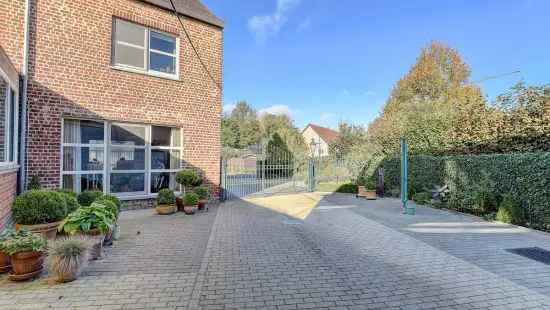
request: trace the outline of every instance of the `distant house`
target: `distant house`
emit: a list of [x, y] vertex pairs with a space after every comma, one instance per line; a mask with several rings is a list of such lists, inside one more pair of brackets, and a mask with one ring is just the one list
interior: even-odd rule
[[312, 124], [308, 124], [304, 130], [302, 131], [302, 135], [304, 139], [306, 144], [310, 147], [310, 152], [315, 156], [323, 157], [329, 155], [329, 149], [330, 145], [336, 141], [339, 137], [339, 133], [331, 129]]

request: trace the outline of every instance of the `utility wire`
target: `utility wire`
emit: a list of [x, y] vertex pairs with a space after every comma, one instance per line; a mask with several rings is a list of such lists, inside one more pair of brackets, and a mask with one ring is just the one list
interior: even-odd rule
[[473, 82], [474, 83], [479, 83], [484, 82], [488, 80], [499, 79], [497, 78], [505, 77], [507, 76], [522, 73], [520, 72], [522, 71], [519, 70], [515, 71], [498, 75], [493, 76], [489, 76], [477, 81]]
[[206, 66], [198, 52], [187, 30], [184, 25], [179, 13], [178, 13], [175, 5], [173, 1], [174, 0], [170, 0], [171, 5], [174, 13], [178, 20], [183, 30], [185, 35], [189, 42], [194, 52], [202, 66], [212, 81], [220, 91], [222, 91], [222, 87], [216, 80]]

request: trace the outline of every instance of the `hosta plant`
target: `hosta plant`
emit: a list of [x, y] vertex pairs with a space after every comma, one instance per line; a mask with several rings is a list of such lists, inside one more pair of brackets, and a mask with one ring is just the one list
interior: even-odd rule
[[55, 275], [58, 282], [67, 282], [75, 280], [86, 266], [88, 261], [90, 242], [84, 239], [68, 238], [55, 241], [51, 244], [48, 250], [48, 258], [47, 260], [49, 271]]
[[112, 229], [116, 221], [115, 216], [110, 210], [100, 203], [94, 202], [88, 207], [83, 207], [68, 215], [67, 217], [60, 226], [59, 230], [67, 233], [71, 235], [79, 233], [88, 234], [89, 231], [93, 229], [98, 229], [101, 234], [105, 234], [108, 230]]
[[4, 240], [0, 242], [0, 247], [4, 253], [9, 255], [13, 255], [17, 253], [26, 252], [42, 252], [46, 250], [47, 246], [47, 242], [44, 238], [37, 234], [34, 234], [28, 231], [24, 230], [19, 231], [14, 233], [13, 232], [6, 236]]

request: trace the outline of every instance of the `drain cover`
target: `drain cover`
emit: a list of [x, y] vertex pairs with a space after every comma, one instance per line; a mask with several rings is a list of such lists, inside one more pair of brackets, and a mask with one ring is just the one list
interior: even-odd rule
[[531, 247], [527, 248], [523, 248], [509, 249], [506, 251], [528, 258], [545, 264], [550, 265], [550, 251], [537, 247]]

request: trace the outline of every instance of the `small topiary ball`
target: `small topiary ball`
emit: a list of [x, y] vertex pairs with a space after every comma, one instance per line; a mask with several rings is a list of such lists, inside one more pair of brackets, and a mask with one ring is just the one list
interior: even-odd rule
[[63, 220], [67, 214], [67, 203], [64, 194], [55, 191], [37, 190], [31, 190], [22, 194], [16, 198], [12, 206], [12, 211], [13, 217], [16, 223], [24, 225], [31, 225], [51, 223]]
[[104, 196], [103, 192], [97, 191], [82, 191], [78, 196], [78, 203], [82, 206], [89, 206], [95, 201], [100, 198]]
[[175, 204], [176, 200], [176, 197], [173, 190], [168, 189], [161, 189], [158, 194], [157, 197], [157, 204], [160, 205], [171, 205]]
[[182, 198], [184, 206], [194, 206], [198, 205], [199, 201], [199, 197], [197, 194], [193, 193], [186, 193]]

